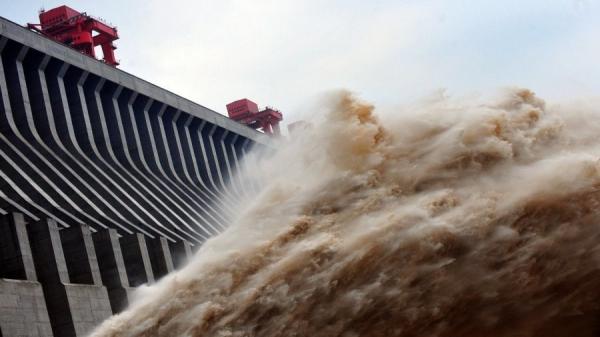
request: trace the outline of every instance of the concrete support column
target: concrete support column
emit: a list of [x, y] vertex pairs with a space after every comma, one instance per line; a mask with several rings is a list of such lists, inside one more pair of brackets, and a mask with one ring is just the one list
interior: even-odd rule
[[17, 213], [11, 213], [0, 217], [0, 278], [20, 279], [22, 280], [37, 281], [37, 277], [34, 264], [25, 221], [23, 214]]
[[175, 268], [179, 268], [183, 266], [193, 255], [191, 242], [186, 241], [179, 241], [170, 243], [172, 255]]
[[154, 275], [155, 279], [159, 279], [170, 272], [174, 270], [173, 263], [167, 239], [163, 237], [160, 237], [155, 239], [149, 239], [148, 241], [149, 245], [148, 246], [151, 256], [151, 262]]
[[92, 235], [100, 269], [102, 280], [108, 291], [112, 311], [116, 314], [124, 309], [128, 304], [128, 297], [130, 286], [118, 235], [115, 229], [104, 229], [97, 232]]
[[[77, 226], [59, 230], [55, 220], [44, 219], [29, 226], [29, 235], [38, 278], [42, 284], [53, 332], [55, 337], [84, 337], [97, 325], [112, 314], [110, 303], [106, 289], [101, 284], [101, 279], [89, 231], [86, 226]], [[80, 281], [87, 281], [93, 284], [70, 284], [69, 269], [65, 258], [61, 241], [61, 235], [66, 239], [65, 246], [69, 254], [78, 254], [85, 255], [85, 259], [74, 259], [70, 261], [71, 274]]]
[[64, 252], [71, 283], [85, 284], [102, 285], [101, 277], [95, 250], [90, 230], [88, 226], [84, 225], [76, 225], [60, 231], [60, 236]]
[[67, 267], [62, 248], [59, 231], [56, 221], [51, 219], [44, 219], [29, 225], [29, 236], [37, 274], [42, 286], [54, 335], [68, 337], [76, 336], [65, 288], [62, 284], [70, 282]]
[[41, 285], [37, 281], [37, 276], [27, 231], [27, 226], [22, 214], [14, 213], [0, 216], [0, 328], [5, 336], [53, 337], [52, 329], [44, 296]]
[[137, 233], [135, 234], [127, 235], [120, 238], [120, 242], [129, 282], [131, 286], [136, 287], [142, 284], [154, 282], [154, 277], [149, 256], [145, 238], [142, 234]]
[[36, 268], [37, 275], [41, 283], [69, 283], [70, 281], [66, 262], [64, 256], [58, 226], [56, 221], [52, 219], [43, 219], [28, 226], [31, 246]]

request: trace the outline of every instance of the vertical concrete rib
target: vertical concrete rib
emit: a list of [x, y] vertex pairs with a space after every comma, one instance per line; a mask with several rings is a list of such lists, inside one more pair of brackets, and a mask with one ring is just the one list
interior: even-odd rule
[[[44, 140], [49, 144], [48, 148], [55, 148], [54, 156], [60, 156], [65, 160], [73, 164], [73, 169], [68, 164], [66, 167], [72, 175], [76, 177], [77, 181], [89, 191], [96, 202], [95, 207], [109, 224], [119, 227], [121, 226], [113, 221], [114, 218], [122, 218], [122, 216], [112, 205], [115, 201], [109, 202], [105, 196], [117, 198], [112, 192], [98, 177], [98, 175], [102, 176], [102, 171], [98, 170], [95, 171], [93, 166], [89, 168], [74, 155], [65, 145], [59, 136], [59, 132], [57, 126], [55, 112], [50, 97], [48, 84], [45, 73], [48, 63], [46, 57], [38, 69], [39, 73], [43, 103], [47, 117], [47, 136]], [[63, 64], [57, 75], [64, 75], [69, 66]], [[68, 123], [66, 123], [67, 132], [72, 134], [73, 132]], [[101, 206], [103, 210], [99, 210]], [[109, 216], [104, 210], [110, 214]], [[59, 95], [61, 90], [58, 90]]]
[[[106, 199], [114, 196], [111, 189], [106, 186], [97, 176], [102, 176], [103, 171], [97, 169], [81, 158], [86, 158], [78, 145], [74, 135], [74, 129], [70, 118], [70, 111], [66, 97], [63, 79], [70, 65], [64, 63], [60, 64], [56, 74], [50, 73], [47, 80], [45, 72], [47, 64], [46, 62], [39, 68], [43, 99], [47, 117], [48, 129], [49, 136], [45, 140], [60, 153], [65, 160], [69, 160], [75, 164], [75, 170], [78, 172], [83, 185], [89, 188], [100, 205], [94, 204], [98, 208], [102, 208], [101, 215], [105, 216], [106, 222], [122, 228], [126, 231], [129, 230], [114, 220], [124, 217], [111, 205], [113, 204]], [[67, 142], [71, 140], [73, 151], [67, 147], [61, 136], [65, 137]], [[82, 178], [83, 174], [89, 179], [89, 182]], [[58, 119], [61, 112], [64, 119]], [[49, 90], [53, 90], [54, 95], [51, 96]], [[60, 132], [59, 125], [61, 126]]]
[[[135, 149], [138, 149], [133, 153], [136, 153], [142, 166], [148, 174], [151, 177], [155, 180], [167, 191], [183, 204], [182, 205], [194, 212], [199, 219], [201, 215], [194, 211], [194, 207], [188, 204], [189, 200], [187, 201], [183, 199], [183, 195], [174, 191], [166, 182], [158, 177], [150, 167], [151, 161], [147, 160], [146, 156], [143, 149], [144, 145], [142, 141], [141, 141], [139, 125], [136, 119], [135, 111], [133, 107], [135, 100], [140, 99], [140, 97], [136, 97], [128, 103], [129, 115], [129, 122], [131, 123], [135, 142]], [[155, 100], [151, 99], [147, 99], [144, 104], [142, 99], [143, 107], [142, 110], [144, 115], [147, 114], [147, 111]], [[208, 231], [206, 234], [199, 235], [205, 240], [211, 235]], [[200, 205], [194, 204], [198, 207]]]
[[[22, 199], [27, 201], [33, 208], [38, 209], [41, 213], [59, 220], [61, 224], [65, 224], [64, 219], [68, 219], [71, 221], [82, 222], [79, 218], [65, 210], [57, 211], [55, 207], [59, 204], [51, 198], [47, 193], [46, 189], [42, 188], [39, 184], [43, 184], [53, 191], [57, 191], [60, 189], [38, 169], [29, 158], [34, 158], [39, 160], [35, 152], [30, 156], [25, 155], [6, 137], [10, 134], [13, 134], [15, 139], [19, 141], [28, 152], [33, 149], [26, 141], [21, 134], [14, 121], [12, 111], [12, 105], [9, 93], [6, 76], [5, 69], [11, 66], [3, 60], [6, 56], [4, 52], [7, 41], [4, 37], [0, 37], [0, 83], [1, 99], [2, 103], [0, 107], [2, 119], [0, 123], [0, 155], [8, 165], [3, 167], [0, 173], [0, 178], [6, 182]], [[11, 176], [20, 180], [18, 185], [5, 173], [11, 170], [19, 173]], [[37, 194], [42, 196], [38, 202], [34, 202], [29, 196]], [[31, 173], [36, 174], [40, 179], [33, 179]], [[26, 188], [29, 193], [26, 193], [22, 190]], [[4, 193], [11, 193], [8, 189]], [[34, 171], [25, 172], [25, 169]], [[15, 68], [12, 73], [17, 73]], [[7, 155], [11, 152], [11, 156]], [[19, 161], [18, 165], [15, 161]]]
[[[113, 96], [114, 111], [116, 116], [116, 122], [121, 144], [123, 148], [123, 154], [125, 158], [125, 162], [133, 171], [139, 175], [139, 178], [145, 182], [140, 182], [142, 189], [176, 219], [184, 223], [187, 221], [180, 217], [185, 216], [194, 221], [194, 217], [182, 208], [181, 203], [173, 200], [169, 194], [169, 190], [159, 186], [150, 178], [157, 178], [150, 175], [144, 174], [133, 159], [131, 154], [136, 152], [130, 148], [123, 123], [123, 116], [118, 101], [122, 91]], [[137, 98], [137, 94], [133, 93], [127, 102], [129, 108]], [[138, 140], [134, 134], [133, 138], [134, 142], [133, 147], [138, 148], [137, 144]], [[135, 133], [137, 132], [136, 127], [129, 128]], [[146, 168], [142, 161], [143, 168]], [[182, 212], [179, 215], [176, 211]], [[164, 215], [170, 219], [171, 217]]]
[[215, 133], [222, 137], [222, 131], [214, 124], [207, 134], [207, 138], [209, 142], [210, 153], [212, 156], [216, 169], [217, 175], [221, 184], [223, 191], [231, 198], [233, 202], [237, 204], [239, 200], [234, 192], [233, 194], [229, 189], [229, 185], [223, 177], [225, 173], [222, 172], [222, 168], [225, 164], [223, 159], [219, 158], [220, 153], [217, 149], [215, 143]]
[[245, 162], [244, 166], [246, 177], [246, 183], [250, 188], [253, 193], [259, 193], [260, 189], [256, 180], [255, 175], [258, 171], [256, 166], [255, 157], [252, 157], [250, 161], [247, 160], [249, 154], [248, 153], [251, 149], [251, 143], [249, 139], [245, 139], [241, 147], [241, 152], [243, 153], [243, 157]]
[[46, 55], [38, 68], [38, 75], [41, 89], [42, 103], [46, 114], [46, 128], [45, 132], [46, 136], [41, 143], [45, 145], [44, 141], [48, 143], [47, 147], [56, 149], [51, 153], [56, 157], [61, 157], [66, 162], [72, 163], [66, 166], [67, 170], [74, 176], [79, 184], [88, 190], [93, 200], [92, 206], [103, 218], [105, 223], [120, 226], [112, 220], [119, 215], [118, 213], [104, 195], [112, 196], [109, 188], [102, 183], [97, 177], [98, 172], [93, 172], [83, 163], [78, 160], [65, 146], [60, 138], [55, 119], [55, 113], [53, 109], [45, 73], [50, 59]]
[[[130, 158], [129, 156], [127, 143], [122, 134], [124, 132], [118, 108], [117, 98], [121, 95], [122, 87], [117, 87], [116, 91], [112, 94], [113, 113], [115, 113], [117, 126], [116, 130], [112, 130], [118, 134], [113, 138], [116, 140], [111, 140], [105, 108], [99, 105], [98, 110], [102, 123], [102, 127], [105, 137], [105, 143], [108, 153], [108, 159], [114, 163], [116, 167], [126, 174], [131, 181], [136, 184], [135, 190], [138, 197], [142, 200], [162, 217], [162, 221], [170, 224], [175, 228], [179, 228], [179, 226], [173, 220], [179, 220], [180, 224], [184, 224], [194, 220], [192, 216], [185, 220], [178, 214], [172, 210], [173, 207], [167, 206], [161, 199], [156, 197], [157, 191], [156, 187], [153, 192], [139, 179], [143, 179], [143, 174], [137, 170], [131, 162], [127, 163]], [[122, 146], [124, 156], [128, 158], [124, 163], [129, 165], [134, 170], [129, 170], [124, 167], [115, 154], [115, 148], [118, 142], [122, 142], [117, 145]], [[160, 205], [156, 204], [149, 199], [150, 197]], [[163, 209], [170, 213], [170, 215], [165, 214]]]
[[[81, 107], [85, 124], [85, 131], [88, 142], [96, 159], [100, 161], [114, 176], [124, 183], [124, 185], [120, 184], [116, 185], [118, 189], [133, 205], [137, 206], [137, 211], [133, 209], [126, 203], [122, 201], [121, 206], [140, 223], [146, 223], [149, 219], [155, 224], [171, 234], [179, 237], [179, 235], [166, 228], [158, 221], [146, 210], [141, 207], [137, 201], [128, 192], [124, 190], [124, 186], [131, 186], [127, 180], [118, 172], [113, 167], [107, 163], [99, 152], [93, 132], [89, 110], [90, 103], [84, 92], [84, 85], [87, 81], [89, 73], [85, 72], [77, 83], [77, 90], [79, 94], [79, 99], [81, 103]], [[95, 96], [96, 92], [100, 90], [105, 82], [104, 78], [99, 80], [93, 91]], [[145, 217], [141, 216], [138, 211], [144, 212]], [[136, 225], [136, 229], [141, 231], [141, 229]], [[161, 231], [157, 230], [162, 235]]]
[[146, 241], [144, 236], [138, 233], [123, 236], [120, 238], [120, 242], [128, 278], [130, 285], [136, 287], [146, 283], [150, 283], [154, 282], [154, 276], [148, 251]]
[[238, 145], [236, 145], [240, 143], [244, 144], [247, 139], [245, 139], [236, 134], [233, 138], [230, 145], [231, 151], [234, 161], [234, 165], [236, 168], [236, 175], [239, 184], [244, 192], [245, 197], [249, 197], [253, 194], [249, 186], [246, 182], [249, 181], [248, 173], [246, 167], [242, 166], [241, 156], [238, 152]]
[[[207, 153], [202, 135], [203, 130], [204, 130], [208, 123], [205, 121], [201, 121], [199, 126], [194, 134], [197, 138], [197, 142], [192, 142], [192, 135], [189, 131], [187, 134], [190, 148], [194, 148], [193, 144], [199, 144], [200, 151], [204, 164], [205, 171], [210, 182], [214, 190], [221, 191], [223, 200], [227, 198], [223, 191], [217, 184], [213, 175], [213, 169], [210, 164], [207, 157]], [[194, 155], [193, 160], [194, 168], [198, 177], [201, 179], [202, 175], [200, 172], [200, 167]], [[198, 153], [198, 150], [193, 152]]]
[[[116, 182], [107, 174], [106, 169], [101, 169], [88, 155], [82, 148], [75, 134], [73, 120], [71, 114], [71, 107], [68, 101], [65, 83], [65, 76], [68, 70], [68, 66], [61, 68], [58, 75], [58, 83], [63, 109], [65, 116], [66, 125], [70, 141], [78, 155], [82, 158], [98, 172], [100, 176], [107, 180], [111, 184], [111, 192], [109, 193], [116, 201], [121, 200], [112, 191], [117, 191], [123, 194], [125, 194], [120, 185]], [[111, 208], [121, 220], [131, 228], [144, 233], [152, 237], [152, 234], [132, 222], [114, 208]], [[84, 109], [85, 102], [81, 100], [82, 88], [80, 87], [87, 77], [87, 73], [83, 72], [79, 77], [76, 86], [77, 97], [76, 97], [81, 109]], [[122, 225], [118, 225], [128, 233], [133, 233], [130, 229]]]
[[113, 229], [105, 229], [97, 232], [92, 235], [97, 257], [103, 284], [107, 288], [112, 311], [115, 314], [121, 311], [128, 305], [129, 299], [129, 288], [130, 286], [123, 256], [117, 232]]
[[[158, 156], [159, 151], [157, 145], [156, 146], [157, 140], [152, 125], [152, 120], [150, 116], [155, 114], [155, 110], [151, 110], [152, 104], [145, 106], [143, 117], [145, 123], [141, 123], [146, 127], [147, 139], [149, 141], [151, 148], [146, 158], [151, 156], [153, 167], [156, 167], [158, 173], [174, 186], [181, 195], [185, 196], [203, 212], [196, 212], [197, 216], [202, 220], [202, 222], [212, 228], [213, 234], [215, 234], [216, 229], [210, 225], [210, 222], [205, 217], [205, 215], [210, 216], [205, 209], [206, 201], [199, 197], [192, 192], [185, 190], [189, 188], [186, 185], [180, 186], [167, 175], [159, 157]], [[159, 105], [158, 111], [156, 114], [160, 120], [167, 107], [164, 103], [152, 102]], [[219, 224], [225, 220], [221, 219], [217, 219], [211, 216], [214, 221]]]
[[213, 124], [208, 133], [207, 138], [209, 142], [209, 148], [211, 152], [212, 157], [215, 164], [215, 169], [216, 173], [221, 185], [221, 188], [225, 191], [229, 192], [226, 184], [221, 171], [221, 164], [219, 160], [215, 146], [214, 139], [214, 135], [217, 130], [217, 126]]
[[[79, 163], [81, 168], [91, 177], [93, 182], [98, 184], [98, 189], [106, 192], [105, 196], [112, 199], [114, 203], [119, 203], [119, 199], [114, 191], [119, 191], [119, 185], [111, 179], [111, 177], [102, 169], [97, 166], [92, 159], [88, 157], [81, 147], [75, 135], [74, 126], [66, 92], [65, 77], [69, 68], [69, 64], [62, 64], [56, 77], [60, 102], [59, 106], [64, 117], [64, 126], [67, 131], [67, 135], [66, 139], [74, 151], [67, 148], [68, 145], [63, 142], [57, 129], [55, 115], [54, 113], [50, 119], [50, 127], [52, 131], [52, 138], [56, 143], [70, 158]], [[134, 233], [127, 227], [137, 227], [121, 213], [105, 198], [101, 198], [102, 202], [117, 217], [127, 225], [125, 226], [118, 222], [116, 225], [127, 233]]]
[[222, 166], [224, 166], [226, 170], [225, 170], [227, 178], [227, 182], [226, 183], [229, 188], [232, 189], [234, 194], [239, 197], [242, 194], [238, 188], [236, 183], [235, 183], [233, 175], [234, 173], [231, 167], [227, 151], [224, 140], [229, 136], [229, 130], [224, 130], [219, 137], [219, 143], [220, 151], [222, 155]]
[[[195, 162], [195, 154], [190, 146], [189, 137], [189, 127], [194, 118], [194, 117], [188, 115], [184, 120], [183, 116], [180, 112], [172, 122], [172, 128], [176, 144], [180, 157], [180, 161], [185, 178], [193, 185], [198, 184], [210, 195], [210, 199], [215, 200], [215, 203], [220, 210], [222, 212], [228, 217], [232, 216], [232, 211], [229, 205], [226, 203], [221, 202], [220, 197], [217, 192], [210, 188], [204, 178], [200, 176], [197, 176], [195, 181], [190, 174], [189, 166], [192, 165], [191, 168], [194, 168]], [[182, 144], [180, 133], [184, 133], [186, 142]], [[181, 120], [183, 125], [179, 126], [177, 124]], [[191, 160], [187, 160], [188, 156]], [[191, 163], [193, 160], [194, 164]]]
[[158, 279], [164, 276], [174, 270], [173, 261], [169, 247], [168, 241], [163, 237], [152, 239], [147, 241], [149, 250], [152, 268], [155, 279]]
[[60, 236], [71, 282], [81, 284], [102, 285], [99, 268], [90, 230], [88, 226], [83, 225], [79, 226], [74, 226], [60, 231]]
[[243, 183], [241, 179], [242, 173], [235, 151], [235, 145], [238, 140], [239, 135], [233, 133], [229, 133], [229, 141], [222, 144], [224, 151], [227, 155], [232, 171], [230, 174], [232, 180], [234, 180], [240, 192], [243, 197], [247, 197], [247, 192]]
[[[66, 187], [72, 191], [78, 191], [68, 180], [62, 173], [62, 172], [49, 162], [43, 154], [38, 151], [26, 138], [18, 127], [17, 122], [13, 113], [14, 109], [6, 110], [6, 115], [13, 132], [34, 156], [38, 163], [36, 166], [29, 158], [23, 158], [31, 164], [32, 169], [52, 188], [51, 191], [55, 193], [59, 200], [63, 200], [77, 212], [79, 216], [67, 211], [64, 206], [58, 207], [63, 209], [63, 213], [67, 214], [77, 221], [81, 223], [82, 221], [80, 217], [82, 215], [95, 220], [87, 215], [69, 195], [62, 190]], [[20, 92], [15, 94], [14, 98], [19, 97], [22, 101], [22, 108], [26, 111], [29, 109], [28, 117], [32, 115], [30, 110], [29, 99], [23, 72], [23, 61], [30, 48], [23, 46], [19, 52], [16, 59], [16, 66], [18, 81]], [[38, 165], [49, 169], [57, 179], [51, 179], [48, 176], [50, 172], [38, 168]], [[62, 188], [58, 187], [55, 183], [55, 180], [61, 181]], [[27, 118], [28, 124], [32, 122], [32, 118]]]
[[35, 268], [26, 226], [23, 214], [19, 213], [13, 213], [4, 215], [0, 218], [0, 278], [6, 278], [33, 281], [37, 281], [37, 276]]
[[43, 219], [28, 226], [31, 245], [34, 258], [36, 271], [39, 279], [42, 283], [70, 283], [67, 267], [60, 239], [59, 229], [55, 220], [51, 219]]
[[[183, 114], [179, 114], [178, 118], [171, 121], [171, 128], [169, 128], [169, 137], [167, 137], [170, 141], [176, 143], [172, 146], [174, 151], [179, 153], [179, 162], [184, 172], [182, 179], [187, 179], [191, 180], [188, 170], [188, 164], [183, 150], [180, 133], [187, 134], [190, 123], [182, 118]], [[215, 191], [209, 187], [207, 183], [203, 177], [199, 175], [197, 183], [191, 184], [202, 192], [205, 200], [209, 201], [208, 205], [216, 212], [225, 219], [225, 223], [230, 220], [233, 213], [232, 207], [228, 204], [222, 201], [221, 191]], [[196, 153], [190, 148], [188, 143], [184, 143], [188, 152], [187, 155], [190, 157], [195, 157]], [[185, 184], [183, 180], [181, 184]]]
[[175, 242], [171, 242], [170, 246], [173, 260], [174, 268], [181, 268], [188, 260], [192, 258], [193, 253], [192, 252], [192, 247], [190, 243], [186, 241], [179, 241]]
[[53, 332], [55, 336], [75, 336], [75, 327], [71, 316], [70, 309], [65, 288], [62, 284], [69, 283], [69, 278], [66, 263], [62, 249], [58, 227], [55, 221], [50, 219], [45, 219], [28, 226], [31, 245], [33, 255], [37, 274], [42, 285], [51, 322]]
[[[166, 156], [169, 169], [173, 175], [175, 177], [181, 182], [182, 182], [177, 171], [179, 171], [175, 168], [176, 162], [178, 166], [182, 165], [180, 161], [175, 161], [168, 139], [163, 119], [163, 117], [166, 118], [165, 114], [158, 116], [159, 128], [162, 142]], [[170, 119], [171, 125], [175, 124], [181, 115], [181, 112], [178, 108], [174, 113], [170, 114]]]
[[[209, 140], [217, 126], [212, 124], [207, 129], [206, 126], [210, 124], [203, 120], [197, 130], [196, 137], [197, 135], [197, 143], [199, 146], [208, 176], [209, 180], [215, 189], [222, 191], [223, 195], [222, 199], [227, 202], [235, 205], [236, 203], [224, 184], [218, 167], [219, 165], [214, 158], [214, 151], [208, 152], [204, 137], [206, 129], [208, 134], [207, 138]], [[210, 148], [214, 150], [214, 145]], [[215, 175], [220, 180], [216, 180]], [[197, 164], [194, 168], [198, 169]]]
[[[135, 142], [134, 149], [138, 150], [129, 152], [136, 155], [147, 174], [159, 184], [161, 185], [163, 191], [167, 192], [178, 200], [173, 203], [179, 209], [185, 212], [181, 206], [182, 205], [187, 205], [186, 201], [185, 201], [159, 178], [155, 175], [153, 170], [151, 169], [144, 153], [143, 146], [137, 121], [135, 117], [135, 112], [133, 106], [138, 99], [144, 99], [136, 94], [130, 98], [128, 105], [129, 121]], [[153, 99], [149, 99], [144, 103], [143, 111], [147, 110], [154, 101]], [[205, 240], [207, 237], [203, 237]]]
[[[186, 193], [182, 188], [168, 176], [164, 171], [161, 163], [157, 156], [157, 150], [156, 141], [151, 123], [150, 115], [155, 113], [156, 109], [151, 108], [158, 106], [159, 114], [166, 108], [165, 104], [152, 100], [147, 102], [144, 106], [142, 112], [135, 115], [143, 120], [137, 121], [136, 125], [139, 129], [140, 145], [139, 149], [143, 160], [146, 164], [145, 166], [149, 171], [149, 173], [165, 185], [170, 187], [175, 194], [185, 203], [195, 216], [195, 221], [200, 220], [203, 224], [208, 223], [203, 214], [205, 212], [202, 205], [196, 201], [197, 197]], [[205, 233], [209, 236], [214, 233], [211, 232], [210, 227], [200, 226]]]
[[[70, 205], [76, 210], [81, 213], [99, 227], [104, 227], [106, 221], [111, 222], [104, 212], [97, 207], [97, 203], [89, 199], [87, 195], [82, 192], [84, 188], [88, 194], [93, 194], [93, 190], [85, 180], [80, 177], [77, 173], [50, 148], [46, 144], [39, 134], [38, 129], [34, 122], [34, 115], [32, 111], [32, 104], [39, 100], [39, 97], [28, 95], [35, 83], [27, 84], [23, 63], [26, 56], [26, 53], [20, 53], [17, 63], [22, 95], [24, 97], [27, 131], [31, 135], [36, 146], [44, 156], [52, 168], [63, 181], [62, 188], [68, 187], [66, 193], [70, 193], [74, 192], [80, 199], [79, 203]], [[35, 73], [39, 75], [47, 65], [49, 58], [45, 57], [41, 61], [31, 65], [27, 68], [36, 69]], [[38, 112], [37, 115], [46, 115], [48, 110], [42, 110], [49, 107], [46, 103], [44, 95], [42, 93], [42, 103], [37, 102]], [[95, 216], [83, 210], [77, 205], [84, 204], [90, 211], [102, 216], [102, 222]], [[41, 76], [35, 79], [41, 90]], [[29, 82], [35, 81], [30, 77]], [[84, 187], [81, 190], [78, 186]], [[74, 182], [78, 182], [77, 186]], [[52, 160], [54, 164], [50, 163]]]
[[[109, 163], [104, 158], [100, 152], [96, 143], [96, 138], [88, 131], [89, 141], [92, 145], [93, 152], [100, 161], [109, 168], [111, 172], [121, 179], [124, 183], [131, 191], [136, 193], [142, 200], [147, 201], [147, 200], [132, 183], [138, 181], [133, 177], [129, 173], [127, 179]], [[104, 78], [100, 80], [93, 90], [96, 104], [96, 111], [99, 115], [100, 119], [100, 123], [101, 139], [104, 139], [106, 148], [108, 152], [112, 152], [112, 148], [108, 142], [110, 138], [108, 134], [104, 112], [100, 97], [100, 93], [105, 82]], [[161, 228], [167, 233], [180, 239], [184, 239], [179, 234], [168, 228], [160, 221], [149, 212], [147, 208], [142, 206], [130, 193], [123, 191], [133, 205], [144, 214], [146, 218], [150, 220], [157, 226]], [[86, 123], [88, 130], [92, 129], [91, 120], [87, 106], [89, 104], [85, 98], [85, 96], [80, 96], [85, 103], [84, 106], [86, 106], [83, 110]], [[145, 222], [138, 216], [135, 217], [140, 221]], [[157, 231], [159, 234], [164, 235], [161, 231]], [[125, 169], [123, 172], [126, 174], [128, 173]], [[163, 220], [169, 221], [167, 217]], [[179, 227], [173, 223], [176, 228]]]
[[[204, 120], [200, 121], [198, 126], [193, 131], [192, 124], [195, 119], [191, 119], [186, 122], [185, 129], [187, 144], [192, 154], [191, 158], [195, 175], [199, 181], [204, 181], [203, 172], [210, 184], [209, 188], [219, 195], [219, 200], [230, 210], [233, 204], [229, 197], [222, 189], [218, 187], [213, 176], [213, 170], [210, 165], [207, 156], [207, 154], [202, 136], [202, 131], [208, 123]], [[196, 155], [197, 153], [201, 153], [204, 165], [202, 171]]]
[[239, 135], [232, 133], [225, 129], [225, 132], [221, 135], [220, 140], [220, 144], [228, 174], [228, 184], [231, 186], [238, 197], [238, 199], [246, 196], [245, 191], [239, 180], [240, 176], [239, 169], [236, 164], [237, 163], [232, 153], [230, 153], [230, 150], [233, 149], [233, 145], [239, 136]]
[[[163, 118], [165, 118], [164, 110], [162, 110], [158, 115], [159, 132], [161, 137], [158, 138], [164, 152], [164, 157], [166, 157], [168, 161], [168, 165], [171, 174], [177, 181], [184, 188], [191, 194], [200, 194], [200, 200], [204, 206], [205, 215], [211, 219], [204, 222], [213, 229], [213, 233], [218, 233], [223, 229], [222, 224], [228, 220], [207, 201], [211, 199], [210, 198], [203, 189], [198, 187], [199, 186], [192, 185], [196, 191], [195, 192], [183, 181], [181, 177], [175, 169], [173, 162], [173, 156], [166, 134]], [[172, 122], [178, 118], [181, 113], [178, 109], [173, 117]], [[162, 172], [166, 177], [164, 166]], [[214, 228], [213, 223], [219, 228]], [[157, 162], [160, 159], [156, 157]]]

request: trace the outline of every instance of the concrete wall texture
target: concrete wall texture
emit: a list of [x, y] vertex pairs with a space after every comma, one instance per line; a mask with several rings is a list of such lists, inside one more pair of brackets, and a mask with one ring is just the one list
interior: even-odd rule
[[51, 337], [82, 336], [107, 317], [122, 310], [127, 304], [134, 287], [153, 282], [182, 264], [203, 241], [224, 229], [238, 199], [253, 192], [252, 186], [235, 175], [243, 156], [254, 146], [268, 146], [268, 138], [217, 113], [115, 68], [106, 65], [0, 17], [0, 337], [37, 336]]

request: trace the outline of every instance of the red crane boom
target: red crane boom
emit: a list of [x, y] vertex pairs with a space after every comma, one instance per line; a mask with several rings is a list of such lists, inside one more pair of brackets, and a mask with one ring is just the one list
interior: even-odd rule
[[112, 66], [116, 66], [120, 64], [116, 59], [114, 53], [116, 46], [112, 43], [119, 38], [116, 27], [112, 27], [93, 17], [86, 14], [85, 12], [81, 13], [65, 5], [45, 11], [43, 10], [39, 13], [40, 24], [27, 24], [28, 28], [35, 30], [46, 36], [69, 46], [91, 57], [96, 58], [95, 47], [100, 46], [102, 50], [103, 57], [102, 61]]

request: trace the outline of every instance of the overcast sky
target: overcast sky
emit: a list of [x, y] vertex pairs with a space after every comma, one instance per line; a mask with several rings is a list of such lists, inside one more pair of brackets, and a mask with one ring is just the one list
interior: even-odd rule
[[118, 26], [120, 36], [116, 53], [121, 62], [120, 68], [224, 114], [226, 103], [246, 96], [262, 106], [269, 105], [283, 110], [285, 119], [290, 122], [302, 114], [320, 93], [333, 89], [346, 88], [359, 93], [361, 97], [378, 105], [388, 106], [413, 100], [443, 88], [451, 94], [487, 93], [498, 88], [516, 85], [530, 88], [549, 101], [582, 96], [600, 96], [600, 0], [398, 0], [394, 1], [258, 0], [171, 1], [146, 0], [94, 1], [72, 0], [0, 0], [0, 15], [19, 23], [37, 22], [37, 12], [41, 7], [48, 9], [64, 4], [103, 18]]

